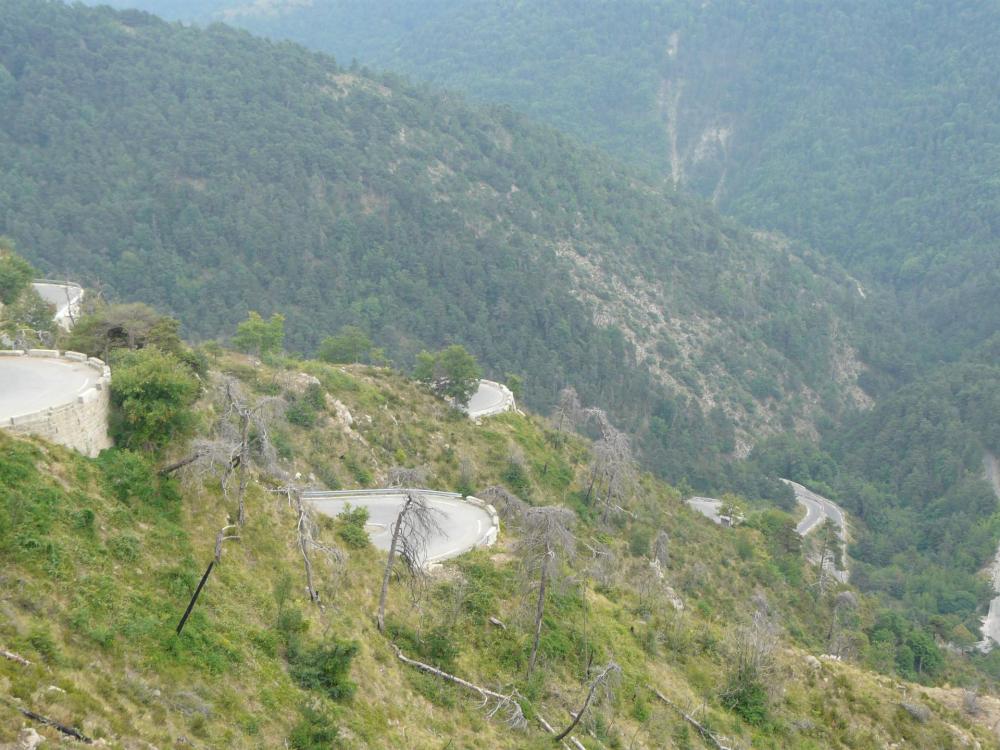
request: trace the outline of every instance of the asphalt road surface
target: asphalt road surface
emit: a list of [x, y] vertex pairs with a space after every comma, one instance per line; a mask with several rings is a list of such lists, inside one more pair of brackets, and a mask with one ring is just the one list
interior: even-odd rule
[[[486, 510], [457, 498], [426, 495], [426, 499], [433, 512], [441, 531], [433, 533], [427, 543], [425, 564], [431, 563], [457, 556], [477, 546], [484, 541], [492, 526], [491, 518]], [[374, 546], [381, 550], [388, 551], [391, 541], [392, 527], [404, 502], [404, 496], [399, 490], [386, 490], [385, 492], [327, 499], [322, 498], [323, 493], [304, 493], [303, 498], [309, 501], [320, 513], [333, 517], [342, 512], [348, 503], [353, 507], [365, 507], [369, 513], [369, 521], [366, 529]]]
[[690, 507], [708, 518], [718, 525], [722, 523], [720, 512], [722, 502], [721, 500], [705, 497], [695, 496], [688, 499], [687, 503]]
[[477, 390], [470, 399], [468, 404], [466, 410], [470, 415], [474, 415], [500, 407], [504, 402], [504, 394], [497, 388], [491, 384], [481, 381]]
[[[82, 289], [78, 287], [64, 285], [45, 283], [34, 283], [33, 286], [46, 303], [56, 306], [56, 318], [64, 315], [67, 309], [75, 302], [82, 293]], [[67, 288], [69, 291], [69, 298], [67, 298]]]
[[32, 413], [72, 402], [86, 390], [96, 385], [101, 376], [99, 372], [85, 364], [53, 358], [25, 357], [0, 357], [0, 420], [6, 420], [12, 417]]
[[797, 524], [796, 531], [802, 536], [807, 536], [823, 519], [829, 519], [838, 529], [839, 534], [843, 539], [846, 529], [845, 520], [843, 512], [835, 503], [817, 494], [800, 484], [785, 479], [781, 480], [792, 487], [797, 501], [806, 507], [807, 511], [806, 516]]

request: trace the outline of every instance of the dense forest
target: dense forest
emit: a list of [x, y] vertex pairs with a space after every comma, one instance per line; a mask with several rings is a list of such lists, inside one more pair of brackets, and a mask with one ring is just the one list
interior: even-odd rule
[[[790, 500], [774, 479], [784, 475], [829, 493], [856, 517], [857, 582], [943, 638], [966, 646], [990, 591], [980, 574], [997, 538], [996, 501], [980, 478], [984, 452], [999, 452], [995, 329], [1000, 318], [994, 212], [991, 109], [990, 86], [948, 80], [989, 32], [988, 19], [955, 15], [972, 36], [952, 62], [930, 59], [930, 43], [905, 51], [889, 31], [922, 25], [958, 33], [935, 9], [782, 6], [761, 14], [740, 3], [711, 4], [700, 10], [669, 3], [578, 4], [382, 3], [365, 16], [354, 3], [321, 3], [263, 20], [230, 14], [225, 18], [337, 51], [339, 60], [217, 25], [201, 29], [166, 23], [146, 14], [14, 0], [0, 9], [0, 231], [45, 274], [76, 277], [110, 300], [142, 300], [177, 316], [193, 339], [217, 338], [253, 311], [285, 314], [289, 348], [307, 353], [345, 326], [355, 326], [403, 370], [424, 350], [464, 343], [493, 377], [519, 376], [530, 407], [548, 412], [565, 384], [577, 387], [585, 404], [603, 407], [634, 436], [648, 468], [688, 489], [742, 492], [748, 499]], [[346, 61], [355, 56], [513, 105], [484, 107]], [[793, 238], [750, 232], [662, 178], [675, 170], [681, 184], [715, 198], [722, 210]], [[631, 167], [530, 120], [519, 108], [641, 165]], [[696, 144], [722, 126], [732, 131], [723, 149]], [[342, 50], [324, 35], [350, 32], [353, 47]], [[672, 161], [666, 145], [672, 122], [681, 156]], [[676, 113], [665, 114], [671, 93], [678, 95]]]
[[[412, 88], [387, 75], [376, 77], [289, 44], [274, 44], [219, 25], [203, 30], [169, 25], [142, 12], [76, 8], [27, 0], [5, 4], [0, 19], [0, 228], [43, 273], [80, 278], [113, 299], [142, 300], [175, 314], [194, 337], [215, 337], [246, 316], [248, 308], [285, 313], [290, 347], [307, 352], [344, 325], [360, 326], [400, 366], [408, 368], [419, 350], [463, 342], [493, 375], [523, 374], [528, 404], [546, 410], [567, 383], [640, 434], [660, 472], [707, 486], [725, 473], [718, 459], [754, 431], [835, 415], [859, 399], [850, 317], [867, 314], [865, 303], [846, 274], [813, 253], [750, 234], [696, 201], [653, 186], [615, 162], [505, 109], [477, 110], [447, 96]], [[620, 289], [640, 290], [645, 296], [621, 306]]]
[[335, 0], [268, 9], [231, 0], [193, 6], [171, 0], [128, 0], [174, 17], [228, 21], [274, 37], [290, 38], [335, 55], [410, 74], [487, 102], [504, 102], [700, 192], [749, 225], [778, 230], [839, 259], [865, 280], [894, 290], [920, 357], [953, 359], [994, 332], [1000, 316], [1000, 258], [996, 217], [1000, 191], [993, 176], [1000, 168], [1000, 93], [992, 61], [999, 39], [1000, 13], [994, 5], [967, 1], [952, 4], [839, 2], [833, 3], [642, 0], [619, 2], [509, 2], [440, 0]]
[[[474, 100], [503, 102], [706, 197], [749, 225], [780, 231], [845, 264], [870, 300], [855, 339], [868, 366], [858, 380], [880, 403], [840, 425], [819, 422], [825, 437], [819, 444], [786, 434], [758, 445], [748, 467], [734, 468], [727, 480], [751, 493], [757, 471], [799, 479], [836, 497], [861, 521], [855, 543], [859, 584], [906, 603], [911, 612], [945, 616], [936, 626], [946, 640], [958, 622], [972, 632], [989, 590], [977, 573], [994, 552], [996, 499], [981, 479], [983, 451], [1000, 452], [995, 337], [1000, 319], [1000, 193], [994, 176], [1000, 168], [997, 77], [991, 64], [1000, 26], [996, 7], [972, 2], [944, 5], [909, 2], [891, 4], [642, 0], [611, 3], [331, 0], [260, 15], [253, 6], [220, 1], [194, 9], [168, 0], [147, 0], [146, 7], [193, 20], [222, 19], [271, 36], [285, 38], [461, 91]], [[769, 392], [766, 375], [752, 384], [758, 395]], [[664, 428], [655, 408], [649, 419], [653, 433]]]

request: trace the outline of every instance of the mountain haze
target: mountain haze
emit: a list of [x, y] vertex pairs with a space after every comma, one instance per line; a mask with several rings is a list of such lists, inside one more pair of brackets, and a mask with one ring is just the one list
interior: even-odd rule
[[145, 0], [146, 7], [199, 20], [223, 19], [272, 36], [290, 38], [349, 59], [404, 72], [484, 101], [505, 102], [698, 192], [749, 225], [778, 230], [840, 260], [855, 274], [893, 289], [919, 357], [952, 359], [996, 332], [1000, 313], [1000, 191], [993, 176], [1000, 170], [998, 88], [993, 52], [1000, 43], [1000, 11], [992, 3], [835, 3], [639, 0], [620, 2], [507, 2], [439, 0], [322, 0], [308, 4], [217, 2], [194, 11], [169, 0]]
[[0, 230], [48, 274], [80, 276], [112, 298], [141, 299], [176, 314], [194, 336], [213, 337], [245, 317], [248, 308], [286, 313], [290, 345], [306, 352], [345, 323], [360, 325], [398, 362], [407, 366], [420, 348], [462, 341], [496, 374], [525, 373], [528, 402], [546, 408], [563, 385], [575, 384], [586, 401], [605, 406], [646, 437], [662, 469], [705, 481], [719, 468], [712, 456], [746, 451], [756, 431], [809, 425], [852, 404], [864, 404], [851, 320], [867, 309], [857, 283], [831, 263], [776, 237], [748, 232], [707, 208], [504, 108], [475, 109], [451, 97], [408, 86], [390, 75], [374, 76], [288, 44], [271, 43], [219, 25], [203, 30], [171, 25], [145, 14], [18, 0], [0, 11], [0, 206]]

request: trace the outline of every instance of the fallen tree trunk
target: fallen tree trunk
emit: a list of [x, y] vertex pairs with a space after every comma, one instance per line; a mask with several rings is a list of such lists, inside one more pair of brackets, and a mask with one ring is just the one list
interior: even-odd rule
[[[536, 717], [544, 729], [550, 734], [555, 735], [557, 731], [544, 718], [542, 715], [536, 712]], [[572, 735], [566, 739], [578, 750], [586, 750], [586, 748]], [[562, 741], [562, 746], [567, 747], [566, 742]]]
[[714, 733], [698, 721], [692, 716], [683, 711], [678, 705], [674, 703], [653, 686], [648, 687], [660, 700], [675, 710], [681, 717], [695, 728], [703, 738], [713, 746], [717, 750], [735, 750], [735, 748], [729, 745], [723, 744], [723, 740], [725, 739]]
[[63, 724], [53, 719], [23, 708], [15, 707], [17, 711], [26, 717], [44, 725], [52, 727], [63, 734], [86, 744], [93, 744], [93, 740], [72, 727]]
[[11, 661], [21, 664], [23, 666], [30, 666], [31, 662], [18, 654], [4, 649], [0, 649], [0, 656]]
[[395, 644], [390, 644], [400, 661], [419, 670], [446, 680], [478, 694], [483, 700], [484, 706], [492, 700], [498, 704], [487, 714], [492, 717], [502, 710], [507, 714], [506, 723], [513, 728], [522, 729], [527, 725], [521, 706], [514, 698], [515, 693], [505, 695], [477, 685], [454, 675], [445, 672], [433, 666], [407, 657], [402, 652]]
[[163, 468], [158, 471], [159, 476], [167, 476], [176, 471], [184, 467], [193, 463], [206, 454], [201, 451], [195, 451], [194, 453]]

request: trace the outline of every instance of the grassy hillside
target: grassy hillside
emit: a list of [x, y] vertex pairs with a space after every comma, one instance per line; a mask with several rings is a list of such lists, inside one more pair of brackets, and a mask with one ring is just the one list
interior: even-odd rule
[[[43, 443], [0, 435], [0, 556], [5, 584], [0, 595], [0, 646], [32, 663], [0, 659], [0, 741], [11, 741], [25, 720], [18, 707], [48, 716], [116, 747], [185, 742], [196, 747], [365, 747], [552, 747], [536, 716], [564, 726], [586, 688], [588, 666], [615, 659], [624, 671], [614, 697], [597, 705], [575, 734], [586, 747], [704, 747], [696, 731], [650, 691], [650, 686], [740, 747], [866, 748], [902, 742], [911, 747], [997, 746], [984, 724], [1000, 709], [1000, 702], [984, 695], [975, 714], [963, 710], [961, 690], [910, 685], [864, 671], [873, 612], [863, 597], [853, 608], [838, 591], [818, 592], [814, 569], [781, 537], [782, 514], [753, 514], [744, 528], [722, 530], [684, 508], [676, 491], [646, 475], [608, 525], [584, 498], [590, 445], [531, 416], [506, 415], [478, 427], [395, 372], [365, 367], [342, 368], [289, 360], [267, 367], [225, 353], [215, 355], [198, 410], [201, 436], [209, 437], [223, 409], [214, 386], [224, 375], [239, 378], [251, 402], [276, 398], [293, 403], [319, 388], [325, 402], [311, 427], [274, 416], [269, 429], [280, 456], [275, 466], [253, 470], [241, 540], [225, 542], [223, 554], [180, 638], [173, 629], [213, 550], [216, 532], [237, 511], [208, 467], [188, 469], [182, 479], [157, 477], [152, 455], [113, 449], [94, 461]], [[498, 547], [465, 555], [414, 588], [403, 573], [390, 587], [387, 637], [378, 634], [372, 619], [384, 557], [372, 549], [349, 546], [341, 521], [321, 521], [318, 540], [341, 549], [343, 562], [332, 565], [316, 550], [312, 555], [321, 607], [307, 599], [295, 514], [284, 494], [266, 491], [294, 473], [334, 486], [379, 485], [391, 465], [426, 468], [430, 486], [481, 491], [497, 481], [516, 488], [532, 505], [567, 504], [576, 515], [576, 555], [564, 560], [548, 598], [538, 671], [524, 678], [534, 594], [516, 552], [519, 532], [505, 521]], [[520, 733], [485, 715], [475, 698], [399, 662], [390, 643], [410, 656], [506, 694], [516, 688], [530, 724]], [[751, 702], [724, 698], [742, 638], [754, 612], [779, 638], [766, 660], [767, 688]], [[660, 578], [650, 566], [651, 540], [661, 528], [670, 534]], [[809, 663], [806, 652], [824, 653], [835, 635], [851, 662]], [[936, 679], [965, 680], [960, 664], [942, 663]], [[315, 663], [348, 666], [317, 683]], [[184, 445], [171, 445], [156, 463], [185, 454]]]
[[385, 76], [374, 76], [288, 44], [273, 44], [221, 26], [202, 30], [166, 24], [146, 14], [19, 0], [0, 9], [0, 228], [43, 273], [81, 277], [109, 297], [148, 302], [177, 315], [194, 337], [214, 337], [245, 317], [248, 307], [285, 312], [290, 346], [306, 353], [345, 324], [359, 325], [402, 367], [421, 349], [461, 341], [496, 375], [522, 374], [528, 403], [546, 410], [564, 385], [574, 384], [586, 401], [606, 407], [648, 441], [657, 466], [702, 484], [719, 474], [718, 456], [743, 449], [754, 431], [812, 424], [866, 398], [854, 385], [860, 371], [852, 320], [868, 308], [851, 279], [818, 256], [735, 226], [704, 205], [644, 181], [623, 166], [504, 109], [481, 110]]

